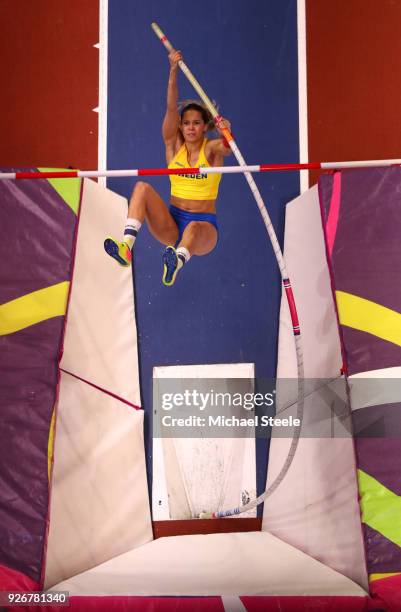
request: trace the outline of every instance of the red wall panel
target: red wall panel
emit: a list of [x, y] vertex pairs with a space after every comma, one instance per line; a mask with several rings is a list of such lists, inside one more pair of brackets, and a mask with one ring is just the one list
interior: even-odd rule
[[[306, 0], [307, 68], [309, 160], [314, 161], [328, 161], [389, 158], [401, 158], [401, 115], [399, 111], [401, 100], [401, 0]], [[316, 181], [317, 173], [311, 173], [312, 182]]]
[[99, 9], [98, 0], [61, 0], [42, 0], [35, 2], [20, 0], [3, 0], [1, 4], [2, 34], [0, 38], [0, 54], [3, 70], [3, 85], [0, 100], [1, 133], [0, 146], [0, 166], [71, 166], [86, 169], [97, 167], [97, 130], [98, 114], [91, 110], [98, 106], [98, 72], [99, 50], [92, 46], [99, 42]]

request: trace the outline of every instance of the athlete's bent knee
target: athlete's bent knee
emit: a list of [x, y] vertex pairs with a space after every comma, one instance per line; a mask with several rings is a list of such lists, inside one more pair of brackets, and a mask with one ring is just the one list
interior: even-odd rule
[[146, 194], [149, 190], [150, 188], [150, 184], [143, 181], [138, 181], [135, 186], [133, 192], [134, 193]]

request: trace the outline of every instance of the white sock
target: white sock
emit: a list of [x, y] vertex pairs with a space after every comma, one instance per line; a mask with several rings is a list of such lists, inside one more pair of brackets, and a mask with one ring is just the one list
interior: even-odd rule
[[124, 232], [124, 236], [123, 241], [127, 244], [130, 249], [132, 249], [139, 230], [142, 224], [139, 220], [132, 218], [127, 218], [125, 227]]
[[180, 270], [184, 265], [184, 264], [188, 262], [191, 256], [188, 250], [184, 247], [178, 247], [176, 250], [177, 258], [178, 256], [178, 261], [177, 270]]

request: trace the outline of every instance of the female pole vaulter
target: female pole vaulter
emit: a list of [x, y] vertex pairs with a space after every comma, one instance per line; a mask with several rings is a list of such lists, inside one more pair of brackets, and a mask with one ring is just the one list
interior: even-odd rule
[[[206, 255], [215, 248], [218, 238], [218, 230], [216, 214], [216, 202], [221, 174], [179, 174], [170, 176], [171, 186], [171, 203], [169, 208], [150, 184], [142, 181], [137, 182], [130, 199], [127, 220], [122, 241], [120, 242], [110, 237], [105, 240], [104, 247], [107, 253], [123, 266], [130, 266], [132, 259], [132, 250], [139, 230], [145, 218], [151, 233], [156, 240], [167, 246], [163, 254], [163, 283], [168, 286], [173, 285], [178, 272], [189, 260], [192, 255]], [[170, 71], [167, 92], [167, 108], [162, 127], [162, 134], [165, 146], [167, 164], [169, 168], [177, 168], [223, 166], [224, 157], [231, 154], [230, 146], [224, 137], [208, 141], [205, 136], [207, 131], [215, 128], [211, 114], [201, 102], [186, 101], [178, 105], [178, 91], [177, 78], [178, 62], [183, 59], [180, 51], [173, 50], [169, 53]], [[220, 124], [221, 128], [230, 128], [229, 121], [223, 120]]]

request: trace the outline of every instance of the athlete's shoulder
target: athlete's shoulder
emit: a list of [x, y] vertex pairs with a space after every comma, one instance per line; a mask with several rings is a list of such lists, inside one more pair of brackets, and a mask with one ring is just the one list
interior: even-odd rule
[[220, 166], [224, 164], [224, 158], [221, 154], [218, 146], [219, 139], [214, 139], [206, 140], [204, 144], [204, 153], [207, 163], [211, 166]]

